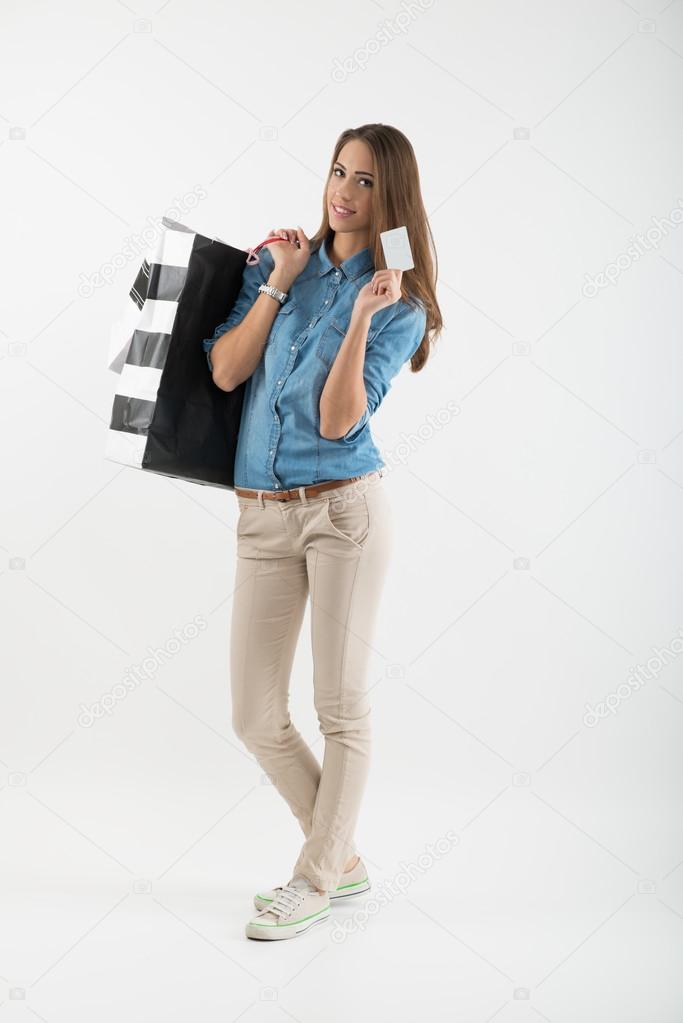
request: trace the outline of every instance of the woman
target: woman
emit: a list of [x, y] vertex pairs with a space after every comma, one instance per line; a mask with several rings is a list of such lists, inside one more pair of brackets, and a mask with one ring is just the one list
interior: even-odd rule
[[[227, 392], [246, 381], [235, 465], [235, 492], [238, 500], [237, 555], [230, 651], [233, 728], [264, 769], [300, 823], [306, 839], [287, 883], [255, 895], [257, 914], [245, 925], [248, 938], [276, 939], [298, 936], [329, 917], [331, 900], [366, 891], [370, 885], [365, 867], [354, 847], [354, 832], [369, 766], [370, 712], [365, 679], [373, 628], [392, 545], [392, 520], [383, 481], [387, 469], [372, 439], [369, 422], [404, 363], [409, 360], [415, 373], [427, 362], [430, 331], [442, 329], [428, 240], [431, 236], [421, 196], [417, 164], [411, 144], [399, 130], [376, 123], [344, 131], [336, 143], [325, 191], [322, 225], [310, 240], [300, 227], [270, 232], [281, 240], [261, 248], [259, 263], [245, 266], [241, 291], [226, 321], [203, 344], [215, 383]], [[314, 701], [325, 746], [322, 769], [290, 719], [288, 708], [289, 679], [307, 598], [310, 598]], [[406, 225], [415, 266], [409, 271], [382, 269], [381, 231]]]

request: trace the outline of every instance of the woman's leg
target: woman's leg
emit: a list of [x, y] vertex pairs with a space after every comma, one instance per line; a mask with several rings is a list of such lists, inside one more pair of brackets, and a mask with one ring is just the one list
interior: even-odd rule
[[311, 605], [311, 622], [315, 704], [325, 743], [322, 771], [316, 797], [311, 828], [291, 874], [301, 874], [320, 889], [327, 890], [335, 888], [346, 865], [355, 855], [354, 833], [369, 768], [371, 738], [370, 703], [367, 691], [367, 673], [375, 622], [393, 544], [393, 527], [389, 502], [381, 477], [365, 488], [362, 481], [332, 492], [330, 498], [316, 499], [296, 513], [303, 518]]
[[319, 763], [291, 721], [288, 708], [290, 675], [308, 593], [308, 583], [305, 556], [292, 542], [284, 525], [279, 503], [266, 500], [261, 508], [257, 498], [242, 499], [238, 531], [238, 551], [230, 637], [230, 656], [233, 729], [257, 760], [292, 810], [306, 836], [310, 834], [314, 806], [321, 772]]

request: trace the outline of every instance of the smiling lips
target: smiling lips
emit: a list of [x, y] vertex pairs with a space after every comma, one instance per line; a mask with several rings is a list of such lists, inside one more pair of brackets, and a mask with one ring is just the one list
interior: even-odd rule
[[344, 207], [337, 206], [333, 203], [331, 203], [332, 209], [336, 216], [340, 218], [345, 218], [354, 214], [356, 212]]

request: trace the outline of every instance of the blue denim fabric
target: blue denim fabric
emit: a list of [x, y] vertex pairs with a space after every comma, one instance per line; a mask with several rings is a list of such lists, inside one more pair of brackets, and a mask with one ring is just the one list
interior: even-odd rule
[[[290, 289], [289, 296], [274, 319], [261, 360], [246, 383], [235, 462], [235, 485], [256, 489], [278, 490], [365, 474], [386, 465], [372, 439], [369, 420], [384, 399], [395, 376], [418, 347], [424, 335], [427, 315], [420, 304], [415, 309], [402, 299], [374, 314], [367, 337], [364, 379], [368, 402], [366, 410], [342, 437], [332, 440], [320, 436], [319, 401], [326, 379], [348, 329], [355, 297], [375, 272], [369, 247], [334, 266], [323, 243], [312, 251], [307, 264]], [[267, 281], [275, 263], [267, 245], [259, 251], [260, 263], [244, 267], [241, 290], [227, 319], [215, 328], [213, 337], [202, 341], [211, 370], [211, 348], [221, 335], [242, 320], [258, 296], [258, 286]]]

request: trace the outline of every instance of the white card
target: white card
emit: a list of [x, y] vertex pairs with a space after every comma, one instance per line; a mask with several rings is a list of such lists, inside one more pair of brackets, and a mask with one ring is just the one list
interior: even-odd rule
[[381, 240], [386, 264], [388, 269], [408, 270], [415, 268], [409, 242], [407, 228], [403, 226], [392, 230], [380, 232]]

